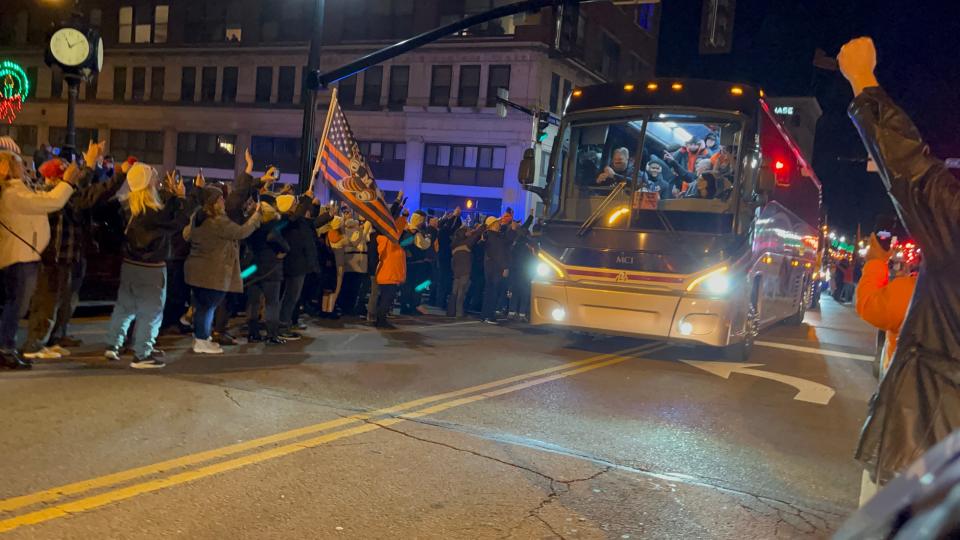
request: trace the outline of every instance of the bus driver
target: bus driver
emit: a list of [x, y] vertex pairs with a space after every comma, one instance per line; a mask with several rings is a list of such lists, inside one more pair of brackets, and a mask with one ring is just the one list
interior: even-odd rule
[[609, 186], [622, 181], [629, 181], [634, 176], [634, 167], [630, 160], [629, 151], [626, 147], [621, 147], [613, 150], [610, 165], [604, 168], [601, 173], [597, 176], [596, 185], [601, 186]]

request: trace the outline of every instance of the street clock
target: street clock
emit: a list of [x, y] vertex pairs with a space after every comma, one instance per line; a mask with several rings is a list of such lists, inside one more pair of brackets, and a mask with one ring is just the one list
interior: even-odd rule
[[45, 60], [48, 66], [59, 66], [64, 72], [86, 76], [100, 72], [103, 64], [103, 40], [95, 30], [80, 26], [66, 25], [57, 29], [50, 35], [47, 45]]

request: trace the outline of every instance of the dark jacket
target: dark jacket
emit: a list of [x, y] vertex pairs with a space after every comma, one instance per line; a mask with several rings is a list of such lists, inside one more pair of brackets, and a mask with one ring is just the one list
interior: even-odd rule
[[302, 195], [293, 215], [283, 218], [285, 224], [282, 229], [283, 238], [289, 245], [289, 252], [284, 261], [284, 276], [301, 276], [320, 271], [316, 242], [315, 228], [321, 226], [332, 219], [326, 214], [316, 219], [307, 218], [307, 212], [312, 208], [312, 198], [308, 195]]
[[484, 270], [486, 274], [501, 272], [510, 268], [510, 252], [515, 235], [515, 232], [508, 230], [505, 225], [500, 231], [495, 231], [487, 230], [485, 234], [484, 251]]
[[284, 258], [290, 251], [290, 246], [284, 238], [282, 231], [282, 220], [275, 220], [263, 224], [247, 238], [246, 243], [247, 248], [250, 252], [251, 262], [258, 268], [250, 279], [261, 281], [281, 281], [284, 274]]
[[473, 263], [473, 249], [482, 236], [484, 228], [470, 229], [466, 227], [461, 227], [454, 233], [452, 241], [452, 268], [454, 278], [470, 277]]
[[453, 235], [462, 226], [462, 221], [460, 217], [451, 213], [444, 216], [439, 220], [439, 225], [436, 239], [438, 248], [437, 255], [438, 264], [441, 269], [449, 269], [452, 263]]
[[260, 217], [254, 213], [244, 225], [238, 225], [224, 215], [211, 218], [206, 216], [201, 209], [195, 213], [193, 219], [184, 229], [181, 237], [189, 243], [189, 255], [184, 264], [185, 281], [189, 286], [235, 293], [243, 292], [239, 254], [239, 242], [253, 233], [260, 223]]
[[900, 330], [898, 345], [889, 370], [881, 382], [862, 432], [857, 457], [875, 472], [881, 482], [890, 479], [937, 442], [960, 427], [960, 280], [956, 279], [955, 265], [960, 256], [960, 182], [949, 172], [942, 161], [933, 157], [910, 118], [879, 88], [867, 88], [851, 105], [849, 113], [874, 161], [903, 223], [922, 249], [923, 258], [912, 303]]
[[78, 188], [61, 211], [49, 214], [51, 240], [42, 254], [42, 259], [45, 264], [71, 264], [84, 258], [85, 243], [82, 239], [88, 234], [86, 230], [89, 224], [89, 210], [114, 196], [122, 186], [126, 177], [122, 173], [105, 182], [93, 183], [94, 170], [85, 167], [78, 182]]
[[171, 235], [180, 234], [190, 218], [184, 211], [184, 205], [182, 200], [171, 195], [167, 197], [162, 210], [156, 210], [148, 209], [141, 215], [134, 217], [128, 217], [123, 245], [124, 260], [130, 262], [151, 266], [164, 266], [170, 255]]

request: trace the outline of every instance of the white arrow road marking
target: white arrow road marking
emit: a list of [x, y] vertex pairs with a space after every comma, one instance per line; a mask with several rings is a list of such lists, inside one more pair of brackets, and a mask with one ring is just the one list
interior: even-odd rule
[[728, 380], [733, 372], [776, 381], [796, 388], [799, 392], [794, 396], [795, 400], [803, 401], [823, 405], [827, 405], [835, 394], [835, 390], [825, 385], [804, 379], [783, 374], [761, 370], [753, 369], [764, 364], [743, 364], [739, 363], [681, 360], [685, 363]]
[[756, 341], [754, 345], [808, 353], [826, 356], [831, 356], [841, 358], [846, 358], [864, 361], [872, 362], [876, 359], [873, 356], [860, 354], [849, 353], [817, 348], [762, 341]]

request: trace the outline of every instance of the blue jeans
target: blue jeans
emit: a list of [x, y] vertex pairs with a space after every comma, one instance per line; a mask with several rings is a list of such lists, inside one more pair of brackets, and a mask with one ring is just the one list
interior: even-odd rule
[[3, 281], [4, 297], [0, 318], [0, 350], [9, 352], [16, 348], [16, 335], [20, 319], [25, 315], [36, 287], [40, 264], [39, 262], [13, 264], [0, 270], [0, 277]]
[[197, 339], [206, 340], [210, 338], [215, 313], [217, 308], [226, 296], [226, 292], [205, 288], [193, 287], [194, 309], [194, 314], [193, 318], [194, 330], [194, 335]]
[[249, 335], [258, 335], [261, 328], [259, 314], [260, 303], [262, 298], [265, 304], [264, 315], [266, 329], [268, 337], [276, 337], [279, 331], [280, 293], [281, 281], [258, 281], [247, 286], [248, 300], [247, 310], [249, 331]]
[[147, 267], [124, 262], [122, 266], [117, 300], [111, 318], [106, 343], [108, 347], [119, 349], [124, 343], [127, 331], [131, 323], [136, 320], [133, 351], [137, 359], [147, 359], [152, 353], [162, 320], [166, 289], [166, 267]]

